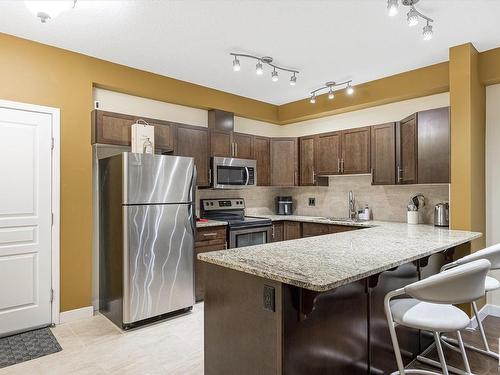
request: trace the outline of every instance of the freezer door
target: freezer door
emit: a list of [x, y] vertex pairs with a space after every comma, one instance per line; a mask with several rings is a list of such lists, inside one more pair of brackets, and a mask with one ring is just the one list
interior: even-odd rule
[[173, 203], [184, 203], [193, 201], [192, 193], [192, 189], [195, 185], [194, 177], [194, 159], [187, 157], [130, 153], [123, 153], [123, 174], [124, 178], [123, 197], [123, 204], [150, 204]]
[[123, 206], [124, 214], [124, 237], [123, 323], [127, 324], [194, 305], [193, 247], [194, 249], [194, 222], [192, 217], [194, 206], [190, 204], [181, 204], [177, 205], [147, 205]]

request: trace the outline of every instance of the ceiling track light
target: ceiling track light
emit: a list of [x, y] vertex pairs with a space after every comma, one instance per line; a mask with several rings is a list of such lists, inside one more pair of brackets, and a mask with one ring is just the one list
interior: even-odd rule
[[[411, 7], [407, 15], [407, 22], [410, 27], [416, 26], [421, 18], [427, 22], [423, 29], [423, 39], [428, 40], [432, 39], [433, 35], [433, 24], [434, 20], [430, 18], [423, 14], [415, 8], [415, 4], [420, 0], [402, 0], [401, 3], [404, 6]], [[387, 0], [387, 8], [389, 16], [395, 16], [398, 12], [399, 0]]]
[[315, 90], [311, 91], [310, 103], [314, 104], [316, 101], [316, 93], [324, 90], [328, 90], [328, 94], [327, 96], [329, 100], [334, 100], [335, 96], [336, 87], [337, 88], [344, 86], [348, 95], [354, 95], [354, 89], [352, 85], [352, 80], [342, 82], [338, 83], [333, 81], [326, 82], [325, 85]]
[[257, 75], [263, 75], [263, 63], [273, 68], [271, 75], [271, 80], [274, 82], [278, 81], [278, 71], [282, 71], [287, 72], [292, 74], [289, 81], [290, 85], [295, 86], [297, 82], [297, 75], [300, 73], [297, 70], [283, 67], [277, 65], [273, 63], [274, 59], [272, 57], [266, 56], [260, 57], [247, 54], [233, 53], [229, 54], [234, 57], [233, 64], [233, 71], [240, 71], [241, 68], [239, 58], [243, 57], [246, 58], [257, 60], [256, 69], [255, 71]]

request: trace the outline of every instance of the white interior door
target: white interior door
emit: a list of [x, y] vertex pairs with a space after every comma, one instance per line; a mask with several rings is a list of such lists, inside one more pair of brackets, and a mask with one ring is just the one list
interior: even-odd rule
[[0, 265], [0, 336], [15, 332], [50, 324], [52, 319], [51, 306], [51, 240], [52, 220], [51, 216], [52, 130], [52, 118], [50, 114], [10, 108], [0, 106]]

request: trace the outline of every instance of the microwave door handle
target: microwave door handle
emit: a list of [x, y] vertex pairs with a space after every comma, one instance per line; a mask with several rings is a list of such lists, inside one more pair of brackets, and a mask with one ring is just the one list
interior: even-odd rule
[[245, 185], [248, 186], [249, 182], [249, 171], [248, 167], [243, 167], [245, 168], [246, 176], [246, 180]]

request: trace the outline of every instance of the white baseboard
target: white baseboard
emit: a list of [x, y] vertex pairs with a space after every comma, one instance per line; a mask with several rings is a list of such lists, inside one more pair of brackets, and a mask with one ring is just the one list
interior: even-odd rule
[[[479, 311], [479, 319], [482, 321], [488, 316], [500, 317], [500, 306], [489, 304], [485, 304]], [[478, 328], [477, 327], [477, 322], [475, 317], [473, 317], [470, 324], [469, 328], [474, 329]]]
[[60, 317], [59, 322], [60, 324], [65, 323], [71, 322], [77, 320], [92, 317], [94, 313], [94, 309], [93, 306], [88, 306], [82, 308], [66, 311], [60, 313]]

